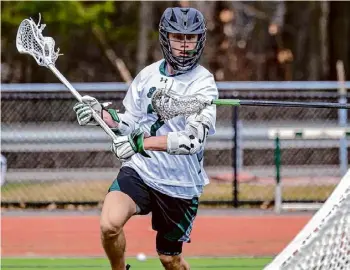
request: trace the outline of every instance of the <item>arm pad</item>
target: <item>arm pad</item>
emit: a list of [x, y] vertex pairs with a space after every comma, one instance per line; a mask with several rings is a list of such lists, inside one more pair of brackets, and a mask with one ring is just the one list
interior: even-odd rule
[[211, 125], [210, 120], [206, 117], [202, 115], [192, 115], [187, 118], [187, 122], [186, 127], [184, 131], [174, 132], [169, 132], [167, 138], [167, 152], [172, 155], [190, 155], [195, 154], [201, 151], [204, 147], [208, 132]]

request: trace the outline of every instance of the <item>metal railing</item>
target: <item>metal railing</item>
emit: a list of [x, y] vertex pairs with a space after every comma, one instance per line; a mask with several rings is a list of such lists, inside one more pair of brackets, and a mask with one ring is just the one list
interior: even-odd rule
[[[96, 201], [100, 200], [111, 182], [117, 174], [120, 164], [109, 151], [109, 137], [97, 127], [81, 127], [77, 124], [72, 107], [76, 101], [67, 89], [62, 84], [1, 84], [2, 101], [1, 150], [8, 160], [7, 184], [3, 190], [2, 202], [19, 201], [65, 201], [69, 202]], [[350, 112], [339, 114], [337, 110], [327, 109], [247, 107], [239, 107], [239, 132], [237, 162], [238, 178], [235, 187], [239, 188], [238, 199], [232, 196], [234, 139], [234, 120], [232, 107], [223, 107], [217, 106], [217, 133], [209, 138], [205, 158], [205, 168], [213, 180], [204, 195], [204, 201], [213, 202], [237, 200], [241, 201], [260, 201], [273, 200], [273, 194], [261, 194], [259, 179], [270, 179], [274, 177], [273, 140], [268, 138], [268, 129], [292, 126], [325, 128], [347, 122]], [[338, 82], [217, 82], [221, 98], [250, 98], [276, 100], [324, 101], [335, 102], [339, 101]], [[314, 176], [327, 174], [331, 177], [340, 177], [339, 164], [345, 164], [348, 168], [347, 153], [349, 142], [340, 146], [346, 149], [339, 150], [339, 140], [313, 140], [303, 141], [293, 140], [283, 144], [285, 167], [283, 175], [287, 176], [305, 175]], [[90, 94], [102, 101], [112, 101], [116, 108], [121, 108], [127, 85], [123, 83], [72, 83], [81, 94]], [[345, 101], [349, 102], [350, 96], [346, 95]], [[346, 87], [350, 87], [350, 82], [345, 82]]]

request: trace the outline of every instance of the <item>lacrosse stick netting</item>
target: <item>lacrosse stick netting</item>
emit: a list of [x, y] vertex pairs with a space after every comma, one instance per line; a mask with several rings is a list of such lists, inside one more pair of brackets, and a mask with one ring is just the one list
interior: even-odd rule
[[[55, 63], [59, 55], [59, 49], [55, 50], [55, 42], [53, 38], [49, 37], [45, 37], [41, 34], [46, 25], [40, 25], [40, 21], [41, 17], [39, 13], [39, 21], [37, 25], [31, 18], [23, 20], [20, 25], [17, 32], [16, 41], [16, 46], [18, 51], [23, 54], [28, 54], [32, 56], [36, 61], [38, 65], [46, 67], [50, 69], [57, 77], [72, 93], [78, 101], [82, 102], [82, 97], [69, 82], [59, 71], [55, 66]], [[93, 109], [93, 117], [97, 122], [103, 129], [112, 139], [116, 139], [118, 137], [116, 135], [101, 118], [99, 114], [97, 114]]]
[[49, 37], [45, 37], [41, 34], [46, 25], [44, 24], [40, 25], [40, 21], [41, 17], [39, 13], [39, 20], [37, 25], [32, 19], [26, 19], [22, 21], [18, 29], [16, 40], [16, 45], [17, 49], [20, 53], [32, 55], [40, 67], [41, 66], [47, 66], [50, 64], [54, 65], [59, 55], [59, 47], [55, 53], [54, 46], [55, 48], [55, 42], [53, 38]]
[[192, 115], [190, 114], [198, 113], [206, 107], [206, 106], [211, 104], [210, 101], [208, 102], [204, 99], [194, 96], [190, 96], [182, 97], [171, 94], [169, 92], [166, 88], [156, 90], [153, 95], [151, 100], [153, 109], [155, 110], [162, 120], [168, 120], [180, 115], [182, 115], [186, 117]]

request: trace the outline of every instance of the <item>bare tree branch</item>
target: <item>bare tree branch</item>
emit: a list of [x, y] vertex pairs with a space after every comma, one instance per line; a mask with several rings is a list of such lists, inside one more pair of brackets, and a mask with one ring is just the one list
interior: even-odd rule
[[145, 66], [147, 61], [148, 53], [150, 47], [149, 36], [150, 31], [152, 30], [153, 18], [152, 14], [153, 4], [152, 2], [143, 1], [140, 3], [139, 14], [139, 32], [138, 39], [137, 62], [137, 72], [138, 72]]
[[106, 56], [120, 74], [122, 78], [127, 84], [131, 83], [133, 79], [123, 60], [117, 56], [115, 52], [108, 44], [106, 40], [105, 34], [99, 26], [95, 26], [91, 29], [93, 33], [104, 49], [104, 52]]

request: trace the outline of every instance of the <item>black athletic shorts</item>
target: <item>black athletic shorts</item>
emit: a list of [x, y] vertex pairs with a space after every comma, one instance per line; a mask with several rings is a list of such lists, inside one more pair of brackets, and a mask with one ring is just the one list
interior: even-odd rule
[[153, 230], [157, 231], [156, 244], [156, 249], [159, 254], [170, 255], [176, 255], [181, 254], [183, 242], [190, 242], [190, 235], [192, 228], [193, 222], [196, 216], [198, 207], [198, 196], [191, 199], [184, 199], [171, 197], [157, 191], [146, 185], [135, 170], [129, 167], [122, 167], [117, 177], [112, 184], [108, 191], [121, 191], [131, 197], [139, 208], [138, 215], [145, 215], [152, 212], [152, 226]]

